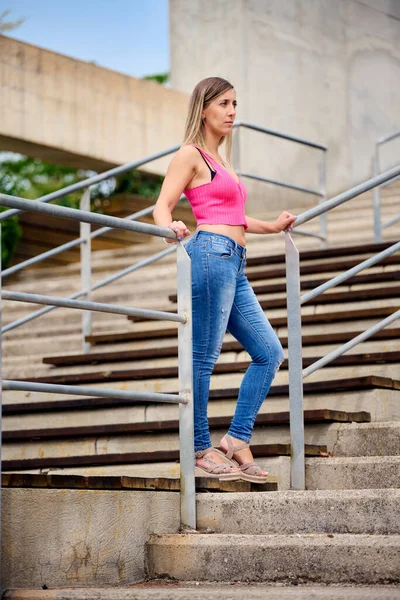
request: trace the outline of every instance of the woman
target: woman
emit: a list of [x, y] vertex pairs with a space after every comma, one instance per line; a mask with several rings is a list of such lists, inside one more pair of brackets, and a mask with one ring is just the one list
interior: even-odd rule
[[[240, 478], [259, 483], [265, 482], [268, 474], [255, 464], [249, 445], [256, 416], [284, 357], [280, 342], [264, 314], [244, 273], [246, 250], [245, 232], [263, 234], [279, 233], [291, 229], [296, 216], [284, 211], [274, 223], [245, 216], [246, 187], [231, 167], [232, 128], [236, 115], [236, 95], [232, 84], [222, 78], [210, 77], [199, 82], [194, 89], [190, 99], [183, 144], [170, 163], [153, 215], [157, 225], [171, 228], [180, 240], [191, 235], [183, 221], [173, 221], [171, 213], [182, 193], [188, 198], [197, 222], [197, 231], [185, 247], [192, 261], [193, 327], [193, 356], [195, 443], [196, 466], [202, 473], [222, 479]], [[207, 416], [207, 408], [211, 373], [219, 355], [226, 329], [241, 343], [252, 359], [241, 384], [235, 413], [228, 432], [221, 440], [219, 450], [212, 447]], [[227, 160], [221, 157], [219, 149], [224, 140]]]

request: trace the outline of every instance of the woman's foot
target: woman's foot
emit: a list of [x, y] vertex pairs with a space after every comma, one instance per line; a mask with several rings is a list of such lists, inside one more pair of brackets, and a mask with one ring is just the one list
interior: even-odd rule
[[235, 465], [234, 461], [228, 459], [225, 454], [217, 449], [211, 447], [195, 453], [195, 465], [197, 469], [197, 475], [220, 479], [223, 480], [234, 480], [241, 479], [241, 470]]
[[267, 481], [268, 473], [255, 463], [249, 444], [231, 436], [227, 433], [222, 439], [219, 446], [229, 459], [233, 459], [238, 465], [242, 473], [242, 478], [248, 481], [256, 483], [264, 483]]

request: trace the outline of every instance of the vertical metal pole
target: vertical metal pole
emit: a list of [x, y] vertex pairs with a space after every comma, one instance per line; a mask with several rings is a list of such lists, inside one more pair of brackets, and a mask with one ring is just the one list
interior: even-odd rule
[[233, 141], [232, 154], [233, 161], [232, 159], [234, 171], [240, 175], [241, 169], [241, 156], [240, 149], [241, 151], [240, 145], [241, 129], [240, 125], [234, 129]]
[[[87, 293], [81, 298], [91, 302], [91, 224], [80, 222], [80, 237], [82, 237], [86, 240], [80, 245], [81, 261], [81, 289]], [[91, 346], [91, 344], [85, 341], [86, 336], [92, 335], [92, 312], [83, 310], [82, 313], [82, 347], [83, 353], [89, 353]], [[87, 188], [82, 197], [80, 203], [80, 209], [86, 211], [90, 211], [90, 188]]]
[[[373, 211], [374, 233], [374, 238], [376, 244], [382, 242], [381, 219], [380, 194], [380, 186], [376, 186], [373, 189]], [[380, 145], [376, 144], [375, 149], [375, 154], [373, 158], [373, 176], [378, 176], [380, 168], [379, 161], [379, 146]]]
[[[0, 222], [0, 476], [1, 478], [2, 466], [2, 302], [1, 298], [2, 286], [2, 254], [1, 250], [2, 246], [1, 240], [2, 236], [2, 228]], [[0, 483], [0, 594], [2, 589], [2, 575], [1, 571], [2, 559], [2, 493], [1, 481]]]
[[289, 233], [285, 233], [286, 257], [287, 312], [288, 342], [289, 382], [291, 454], [291, 489], [305, 490], [305, 463], [304, 440], [303, 392], [302, 359], [301, 314], [299, 253]]
[[177, 251], [177, 281], [178, 313], [187, 317], [186, 323], [178, 323], [178, 357], [179, 379], [179, 393], [187, 399], [187, 404], [180, 404], [179, 411], [180, 458], [180, 482], [181, 514], [181, 527], [196, 529], [195, 465], [194, 444], [193, 380], [192, 335], [192, 284], [191, 261], [185, 249], [182, 244], [178, 244]]
[[[319, 184], [321, 196], [319, 202], [321, 204], [327, 200], [326, 179], [326, 152], [324, 149], [322, 152], [322, 158], [319, 164]], [[320, 214], [320, 235], [324, 237], [327, 241], [321, 241], [321, 247], [325, 249], [328, 245], [327, 238], [328, 235], [327, 230], [327, 213]]]

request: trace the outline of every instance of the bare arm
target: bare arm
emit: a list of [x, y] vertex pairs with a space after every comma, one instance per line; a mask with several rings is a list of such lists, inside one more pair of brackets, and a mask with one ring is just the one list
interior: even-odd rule
[[248, 227], [246, 231], [249, 233], [264, 234], [268, 234], [279, 233], [286, 230], [290, 231], [291, 230], [296, 218], [294, 215], [286, 211], [285, 211], [273, 222], [264, 221], [246, 216]]
[[172, 159], [170, 163], [153, 213], [153, 217], [156, 224], [163, 227], [169, 227], [175, 231], [178, 238], [182, 238], [187, 237], [190, 233], [185, 224], [181, 221], [172, 221], [172, 212], [183, 192], [196, 173], [196, 149], [191, 146], [183, 146]]

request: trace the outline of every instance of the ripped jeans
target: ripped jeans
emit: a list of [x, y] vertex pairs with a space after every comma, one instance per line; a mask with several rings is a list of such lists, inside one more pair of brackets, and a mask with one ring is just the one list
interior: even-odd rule
[[256, 416], [268, 392], [276, 372], [284, 358], [283, 350], [278, 338], [266, 317], [244, 273], [246, 261], [246, 249], [229, 237], [205, 231], [198, 230], [185, 247], [192, 261], [193, 339], [194, 429], [195, 451], [200, 451], [212, 446], [207, 416], [207, 409], [211, 374], [220, 353], [226, 329], [238, 340], [249, 354], [252, 361], [245, 374], [241, 384], [235, 412], [228, 433], [234, 437], [248, 443], [250, 441]]

